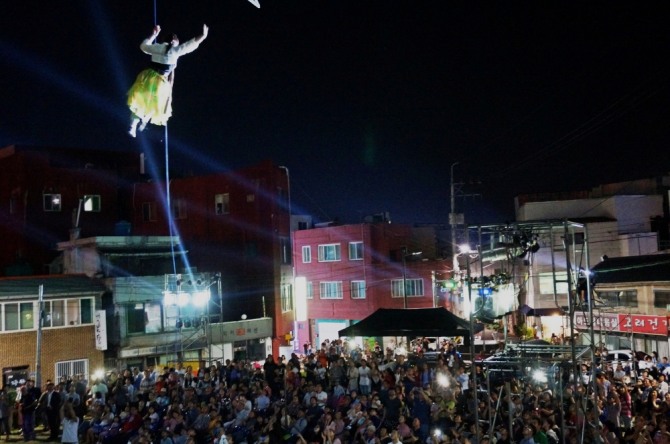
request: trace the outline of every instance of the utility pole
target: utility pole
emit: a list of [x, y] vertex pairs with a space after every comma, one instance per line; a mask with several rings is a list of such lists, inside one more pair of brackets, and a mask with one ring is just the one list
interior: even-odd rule
[[[458, 248], [457, 229], [458, 225], [464, 225], [465, 223], [464, 213], [456, 213], [455, 204], [456, 196], [464, 198], [471, 197], [475, 198], [482, 195], [476, 193], [466, 194], [462, 192], [462, 187], [465, 183], [456, 183], [454, 180], [454, 167], [460, 163], [456, 162], [451, 165], [450, 190], [450, 203], [451, 205], [449, 217], [449, 221], [451, 233], [451, 243], [452, 265], [454, 273], [458, 273], [460, 269], [457, 259], [458, 253]], [[469, 243], [469, 239], [464, 239], [463, 243]]]
[[460, 271], [457, 259], [458, 249], [457, 245], [456, 232], [458, 223], [463, 224], [464, 220], [463, 214], [458, 215], [455, 211], [455, 199], [456, 195], [454, 177], [454, 167], [460, 163], [456, 162], [451, 165], [450, 172], [451, 170], [450, 183], [450, 208], [449, 221], [451, 232], [450, 240], [451, 246], [451, 252], [453, 260], [452, 263], [452, 269], [456, 272]]

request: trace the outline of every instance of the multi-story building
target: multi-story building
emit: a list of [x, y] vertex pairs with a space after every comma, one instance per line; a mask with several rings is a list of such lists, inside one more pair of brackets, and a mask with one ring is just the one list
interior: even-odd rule
[[[668, 232], [668, 204], [667, 191], [669, 177], [601, 186], [587, 192], [534, 195], [523, 195], [516, 198], [516, 223], [520, 226], [541, 228], [528, 231], [526, 236], [537, 244], [537, 251], [519, 264], [527, 278], [522, 294], [525, 313], [533, 315], [533, 319], [526, 321], [540, 328], [540, 336], [548, 337], [553, 333], [558, 335], [565, 334], [571, 326], [567, 314], [570, 301], [568, 294], [574, 293], [573, 304], [584, 300], [586, 288], [582, 285], [590, 268], [600, 262], [603, 257], [641, 256], [656, 253], [667, 244]], [[574, 229], [569, 233], [564, 230], [564, 221], [569, 221]]]
[[[155, 236], [170, 236], [181, 240], [170, 253], [171, 257], [156, 269], [156, 262], [146, 261], [147, 256], [101, 252], [109, 258], [99, 275], [106, 277], [157, 275], [161, 273], [216, 273], [220, 274], [221, 321], [238, 321], [242, 318], [274, 318], [272, 333], [273, 351], [277, 351], [293, 328], [292, 313], [281, 308], [293, 305], [290, 229], [289, 169], [275, 166], [268, 162], [242, 170], [187, 178], [173, 178], [167, 191], [162, 177], [151, 178], [144, 174], [143, 155], [136, 153], [105, 152], [94, 150], [59, 149], [10, 146], [0, 150], [0, 167], [7, 173], [0, 176], [0, 235], [7, 241], [0, 253], [0, 271], [6, 275], [30, 276], [39, 273], [60, 273], [64, 271], [63, 258], [55, 247], [60, 241], [120, 236], [136, 236], [140, 240]], [[95, 269], [99, 264], [91, 263], [79, 269]], [[87, 256], [78, 256], [78, 260], [87, 260]], [[94, 262], [101, 256], [91, 255]]]
[[619, 349], [633, 349], [647, 352], [658, 351], [659, 357], [670, 356], [669, 338], [670, 302], [670, 254], [665, 254], [646, 255], [611, 258], [607, 258], [592, 268], [592, 278], [594, 290], [593, 306], [590, 315], [588, 309], [583, 308], [576, 313], [575, 324], [582, 334], [587, 335], [593, 326], [594, 342], [606, 346], [608, 350]]
[[439, 276], [448, 275], [451, 270], [451, 263], [436, 256], [435, 232], [431, 227], [416, 228], [408, 225], [380, 222], [340, 226], [332, 225], [294, 232], [294, 244], [296, 291], [301, 287], [306, 301], [306, 320], [298, 319], [296, 341], [301, 345], [307, 342], [319, 346], [324, 340], [337, 338], [339, 330], [370, 315], [379, 308], [420, 308], [444, 306], [446, 301], [436, 282]]
[[130, 219], [132, 208], [129, 204], [132, 194], [132, 185], [141, 179], [141, 156], [137, 154], [94, 150], [51, 148], [37, 148], [11, 145], [0, 150], [0, 168], [3, 172], [0, 176], [0, 236], [3, 240], [3, 247], [0, 251], [0, 275], [13, 276], [56, 273], [60, 272], [58, 263], [53, 263], [58, 256], [55, 246], [57, 242], [68, 238], [71, 229], [77, 228], [83, 236], [115, 234], [118, 222]]
[[56, 380], [64, 376], [82, 375], [88, 380], [94, 371], [103, 368], [103, 343], [96, 341], [96, 328], [104, 328], [98, 323], [102, 297], [106, 290], [100, 280], [81, 275], [52, 275], [50, 276], [10, 277], [0, 278], [0, 366], [3, 371], [3, 384], [17, 385], [27, 377]]
[[222, 322], [223, 308], [220, 303], [220, 274], [185, 270], [177, 274], [173, 273], [173, 249], [185, 254], [178, 237], [160, 236], [101, 236], [81, 239], [74, 238], [58, 244], [59, 250], [63, 252], [63, 269], [65, 274], [83, 274], [99, 277], [108, 290], [102, 295], [101, 307], [107, 318], [105, 361], [107, 368], [144, 367], [150, 365], [173, 364], [177, 362], [197, 368], [203, 363], [218, 359], [232, 359], [238, 357], [264, 357], [271, 351], [272, 319], [266, 318]]
[[274, 319], [274, 350], [287, 343], [286, 338], [293, 328], [292, 312], [285, 309], [293, 306], [293, 299], [288, 181], [287, 169], [266, 162], [256, 166], [232, 172], [193, 177], [172, 179], [169, 190], [171, 218], [165, 210], [166, 192], [161, 183], [138, 183], [132, 200], [133, 216], [131, 220], [133, 234], [159, 236], [175, 235], [180, 237], [188, 255], [183, 255], [186, 268], [193, 271], [220, 273], [222, 317], [223, 321], [269, 317]]

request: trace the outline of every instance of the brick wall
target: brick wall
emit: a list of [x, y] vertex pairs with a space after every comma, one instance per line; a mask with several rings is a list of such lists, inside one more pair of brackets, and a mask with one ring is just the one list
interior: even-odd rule
[[[103, 367], [103, 352], [95, 349], [94, 332], [94, 325], [86, 326], [51, 329], [44, 329], [42, 335], [42, 381], [55, 378], [55, 366], [57, 362], [84, 359], [89, 359], [89, 373], [92, 374], [95, 370]], [[30, 372], [34, 372], [36, 363], [36, 353], [37, 331], [32, 330], [23, 332], [0, 334], [0, 368], [28, 365]]]

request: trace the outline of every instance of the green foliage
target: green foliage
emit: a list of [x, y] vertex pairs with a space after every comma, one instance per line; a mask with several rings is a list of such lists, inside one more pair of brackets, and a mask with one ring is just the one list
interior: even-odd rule
[[534, 332], [533, 328], [528, 326], [524, 323], [522, 323], [514, 326], [514, 332], [516, 336], [523, 340], [532, 339], [534, 338]]
[[14, 406], [17, 397], [17, 393], [16, 389], [10, 387], [7, 391], [7, 401], [9, 406]]

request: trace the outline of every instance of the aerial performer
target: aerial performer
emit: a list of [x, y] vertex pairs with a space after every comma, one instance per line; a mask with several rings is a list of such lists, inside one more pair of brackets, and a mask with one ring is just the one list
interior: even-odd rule
[[128, 99], [127, 103], [131, 112], [131, 120], [128, 132], [132, 137], [136, 137], [137, 130], [142, 131], [150, 121], [154, 125], [165, 126], [172, 113], [172, 107], [171, 103], [174, 77], [174, 71], [177, 65], [177, 60], [183, 55], [193, 52], [208, 35], [208, 26], [203, 24], [203, 31], [201, 35], [181, 44], [176, 34], [165, 34], [154, 44], [161, 30], [160, 26], [155, 26], [151, 35], [141, 43], [140, 48], [144, 53], [151, 55], [151, 62], [148, 68], [140, 72], [135, 81], [128, 92]]

